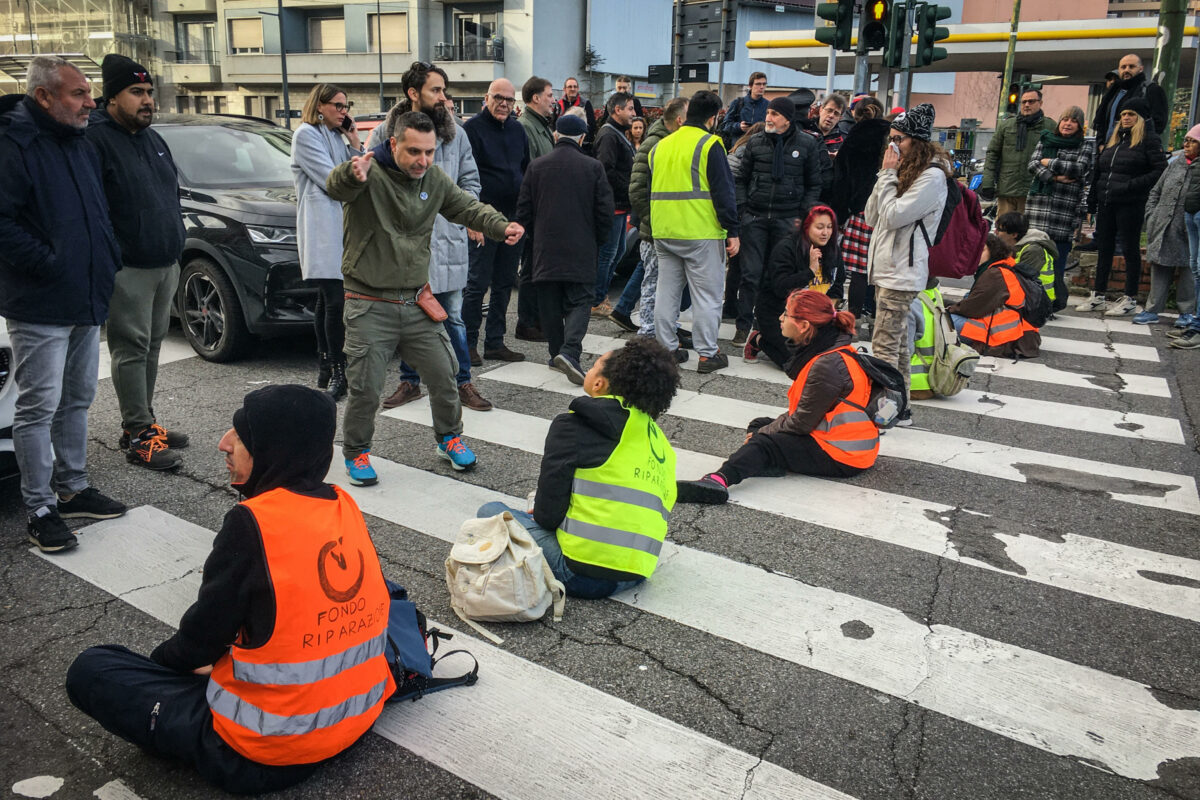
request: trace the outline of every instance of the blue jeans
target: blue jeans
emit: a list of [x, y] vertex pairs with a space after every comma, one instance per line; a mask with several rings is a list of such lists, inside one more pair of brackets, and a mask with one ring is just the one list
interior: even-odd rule
[[564, 584], [567, 594], [571, 596], [586, 599], [604, 598], [636, 586], [645, 580], [619, 581], [603, 580], [575, 574], [567, 566], [555, 532], [544, 529], [527, 512], [514, 509], [497, 500], [485, 504], [478, 509], [477, 517], [482, 518], [492, 517], [507, 511], [512, 513], [517, 522], [524, 526], [541, 548], [547, 562], [556, 578]]
[[644, 261], [640, 260], [630, 275], [614, 310], [628, 316], [632, 314], [640, 296], [645, 270]]
[[625, 249], [625, 237], [628, 213], [614, 215], [608, 239], [599, 249], [597, 264], [597, 278], [594, 305], [601, 305], [607, 297], [615, 267], [622, 257]]
[[1073, 241], [1071, 237], [1059, 240], [1053, 240], [1056, 247], [1056, 256], [1053, 261], [1055, 299], [1052, 304], [1052, 310], [1057, 311], [1065, 309], [1069, 292], [1065, 282], [1065, 271], [1067, 260], [1073, 246]]
[[968, 319], [967, 317], [957, 314], [950, 314], [956, 332], [961, 335], [963, 329]]
[[[470, 362], [465, 326], [462, 319], [463, 290], [455, 290], [433, 294], [446, 312], [447, 318], [443, 323], [450, 340], [458, 365], [456, 380], [459, 387], [471, 381]], [[419, 386], [420, 378], [418, 372], [402, 360], [400, 365], [401, 381]]]
[[[1196, 290], [1200, 294], [1200, 212], [1189, 214], [1185, 212], [1185, 226], [1188, 234], [1189, 250], [1189, 264], [1193, 277]], [[1200, 331], [1200, 301], [1198, 301], [1196, 318], [1189, 327], [1189, 330]]]
[[96, 392], [99, 364], [99, 327], [37, 324], [7, 319], [7, 327], [13, 347], [15, 384], [17, 389], [13, 428], [14, 447], [21, 478], [22, 499], [31, 514], [43, 507], [56, 508], [56, 494], [72, 494], [89, 487], [86, 467], [88, 411]]

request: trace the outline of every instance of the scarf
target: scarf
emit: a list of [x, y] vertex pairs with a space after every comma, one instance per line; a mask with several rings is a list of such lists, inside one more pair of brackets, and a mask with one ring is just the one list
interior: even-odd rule
[[773, 156], [771, 173], [773, 181], [778, 182], [782, 180], [784, 176], [784, 162], [785, 140], [791, 132], [791, 128], [786, 132], [782, 133], [768, 132], [767, 137], [772, 142], [773, 148]]
[[832, 322], [827, 325], [815, 328], [815, 333], [812, 339], [807, 345], [797, 346], [791, 346], [792, 355], [785, 365], [785, 371], [793, 380], [808, 363], [818, 355], [836, 347], [839, 339], [845, 332]]
[[[1077, 149], [1083, 141], [1082, 128], [1072, 137], [1063, 137], [1052, 131], [1044, 131], [1040, 140], [1043, 157], [1052, 159], [1056, 157], [1061, 149]], [[1036, 180], [1031, 183], [1029, 193], [1031, 195], [1044, 196], [1053, 194], [1053, 182], [1044, 182]]]
[[1017, 135], [1016, 144], [1017, 151], [1025, 151], [1028, 130], [1040, 124], [1044, 117], [1044, 113], [1040, 110], [1030, 115], [1019, 115], [1016, 120]]

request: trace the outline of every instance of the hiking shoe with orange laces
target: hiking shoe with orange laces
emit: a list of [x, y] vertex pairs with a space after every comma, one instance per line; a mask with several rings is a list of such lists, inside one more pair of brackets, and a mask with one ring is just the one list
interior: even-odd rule
[[126, 457], [129, 462], [154, 470], [170, 470], [180, 467], [183, 458], [168, 446], [166, 437], [158, 426], [152, 424], [136, 435], [130, 437]]
[[452, 467], [459, 471], [468, 470], [474, 467], [477, 461], [475, 454], [463, 443], [459, 435], [447, 434], [439, 441], [436, 452], [443, 458], [449, 461]]
[[371, 465], [369, 457], [369, 450], [365, 450], [353, 459], [345, 459], [345, 466], [351, 484], [359, 486], [366, 486], [375, 485], [378, 481], [377, 473]]

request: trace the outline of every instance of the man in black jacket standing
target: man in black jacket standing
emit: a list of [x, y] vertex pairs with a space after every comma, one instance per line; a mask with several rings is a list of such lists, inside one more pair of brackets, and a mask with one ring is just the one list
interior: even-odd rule
[[88, 81], [79, 69], [58, 55], [33, 57], [26, 76], [27, 95], [0, 98], [0, 316], [5, 317], [13, 348], [13, 376], [17, 390], [13, 435], [30, 540], [45, 552], [61, 552], [79, 544], [63, 520], [80, 517], [104, 519], [124, 515], [126, 508], [89, 486], [87, 467], [87, 415], [97, 387], [99, 328], [107, 316], [120, 254], [111, 226], [96, 151], [84, 136], [93, 102]]
[[602, 165], [582, 152], [581, 147], [588, 130], [585, 122], [567, 114], [556, 122], [556, 143], [552, 152], [530, 164], [522, 185], [515, 219], [527, 228], [532, 255], [532, 278], [539, 306], [542, 330], [548, 341], [551, 367], [564, 373], [575, 385], [582, 385], [585, 377], [580, 362], [594, 287], [597, 252], [608, 235], [614, 208], [612, 192]]
[[152, 410], [160, 347], [170, 324], [170, 310], [179, 279], [179, 262], [185, 237], [180, 208], [176, 168], [168, 147], [159, 134], [150, 129], [154, 114], [153, 81], [145, 67], [120, 54], [107, 54], [102, 63], [105, 108], [93, 112], [86, 135], [100, 154], [101, 172], [111, 220], [122, 254], [122, 267], [116, 276], [107, 328], [113, 385], [121, 411], [123, 432], [120, 442], [129, 462], [156, 470], [174, 469], [182, 463], [177, 449], [188, 445], [187, 435], [160, 427]]
[[1117, 79], [1105, 90], [1092, 124], [1096, 134], [1097, 152], [1103, 148], [1116, 125], [1119, 107], [1126, 99], [1139, 98], [1145, 101], [1149, 108], [1149, 120], [1153, 122], [1155, 131], [1164, 141], [1169, 114], [1169, 104], [1164, 90], [1154, 82], [1148, 80], [1140, 56], [1131, 53], [1123, 56], [1119, 63]]
[[592, 314], [607, 317], [613, 310], [607, 296], [615, 266], [624, 254], [625, 231], [630, 208], [629, 189], [635, 151], [626, 134], [631, 125], [634, 113], [633, 97], [619, 92], [611, 97], [606, 106], [607, 120], [597, 133], [592, 152], [602, 165], [612, 192], [615, 210], [609, 222], [610, 231], [599, 252]]
[[792, 233], [800, 218], [818, 201], [822, 186], [816, 140], [793, 124], [794, 104], [785, 97], [772, 99], [768, 106], [765, 130], [750, 139], [734, 173], [738, 206], [741, 216], [741, 280], [738, 290], [735, 344], [744, 344], [753, 324], [755, 301], [765, 263], [776, 243]]

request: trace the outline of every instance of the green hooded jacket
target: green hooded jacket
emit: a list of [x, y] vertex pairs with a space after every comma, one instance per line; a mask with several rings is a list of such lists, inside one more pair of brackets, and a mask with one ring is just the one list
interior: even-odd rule
[[650, 173], [648, 161], [650, 151], [662, 139], [671, 133], [660, 116], [647, 130], [635, 156], [629, 187], [629, 197], [632, 210], [639, 220], [639, 238], [643, 241], [653, 241], [650, 217]]
[[1044, 131], [1054, 132], [1058, 123], [1045, 116], [1039, 123], [1028, 128], [1023, 149], [1017, 150], [1018, 129], [1016, 116], [1010, 116], [1000, 122], [986, 150], [983, 178], [980, 188], [987, 189], [994, 188], [998, 197], [1027, 197], [1033, 175], [1029, 171], [1029, 163], [1034, 150]]

